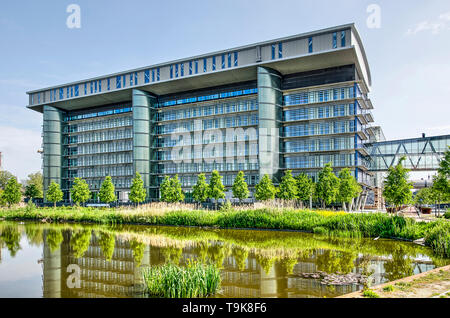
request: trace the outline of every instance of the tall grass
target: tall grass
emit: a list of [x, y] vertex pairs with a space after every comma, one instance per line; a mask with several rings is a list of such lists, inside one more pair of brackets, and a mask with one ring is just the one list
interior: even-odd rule
[[191, 262], [185, 267], [181, 267], [170, 263], [160, 266], [143, 269], [143, 275], [146, 293], [151, 296], [167, 298], [191, 298], [206, 297], [216, 293], [220, 288], [221, 280], [219, 268], [215, 265], [211, 264], [207, 265], [196, 262]]

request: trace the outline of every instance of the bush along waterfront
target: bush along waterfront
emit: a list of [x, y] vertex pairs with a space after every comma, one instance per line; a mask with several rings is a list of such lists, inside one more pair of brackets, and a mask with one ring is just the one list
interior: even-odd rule
[[215, 294], [220, 288], [221, 281], [220, 270], [216, 265], [210, 264], [206, 265], [198, 262], [188, 262], [187, 266], [183, 267], [170, 263], [160, 266], [147, 268], [143, 269], [143, 275], [146, 293], [151, 296], [169, 298], [191, 298], [206, 297]]
[[425, 244], [433, 249], [439, 256], [450, 257], [450, 222], [444, 219], [428, 222], [417, 222], [413, 219], [379, 213], [371, 213], [357, 214], [341, 212], [334, 212], [286, 209], [228, 209], [224, 211], [186, 210], [181, 209], [176, 211], [146, 208], [137, 209], [109, 209], [87, 208], [21, 208], [0, 210], [0, 218], [8, 220], [41, 220], [59, 222], [88, 222], [104, 224], [133, 224], [156, 225], [189, 226], [225, 228], [271, 229], [276, 230], [296, 230], [332, 236], [359, 237], [375, 237], [413, 240], [425, 238]]

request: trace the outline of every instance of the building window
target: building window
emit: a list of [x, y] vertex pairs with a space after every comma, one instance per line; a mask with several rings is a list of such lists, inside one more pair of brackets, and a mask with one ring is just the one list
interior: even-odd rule
[[207, 58], [204, 58], [203, 61], [203, 72], [207, 72]]
[[332, 34], [333, 40], [332, 39], [333, 43], [333, 49], [336, 49], [337, 47], [337, 34], [336, 32]]
[[38, 104], [40, 104], [40, 93], [36, 94], [38, 95]]
[[116, 76], [116, 89], [120, 89], [121, 87], [121, 76]]
[[79, 86], [77, 85], [75, 85], [74, 92], [75, 97], [78, 97], [79, 95]]
[[346, 31], [341, 31], [341, 46], [344, 47], [346, 46]]
[[64, 92], [63, 88], [60, 88], [59, 91], [59, 98], [60, 100], [64, 99]]
[[177, 79], [179, 74], [178, 71], [178, 64], [175, 64], [175, 76]]
[[70, 96], [70, 89], [68, 86], [66, 89], [66, 98], [69, 98]]
[[215, 71], [216, 69], [216, 58], [214, 55], [212, 58], [212, 70]]
[[134, 75], [135, 76], [135, 80], [134, 81], [135, 85], [138, 85], [138, 75], [136, 71]]
[[282, 58], [283, 56], [283, 48], [282, 43], [279, 43], [278, 46], [278, 58]]
[[221, 59], [222, 59], [221, 63], [222, 61], [222, 69], [225, 69], [226, 65], [225, 58], [225, 54], [222, 54]]
[[170, 65], [170, 77], [172, 80], [173, 76], [173, 65]]
[[152, 73], [152, 82], [155, 82], [155, 71], [153, 68]]
[[195, 61], [195, 74], [198, 74], [198, 61]]
[[90, 94], [93, 94], [93, 82], [90, 82]]
[[149, 70], [145, 70], [144, 73], [144, 83], [149, 83], [150, 79], [150, 74]]
[[308, 52], [311, 53], [313, 52], [313, 39], [314, 38], [310, 37], [308, 39]]
[[189, 75], [192, 75], [193, 71], [192, 61], [189, 61]]
[[271, 53], [272, 59], [273, 61], [275, 58], [275, 53], [276, 47], [274, 43], [271, 47], [271, 51], [272, 55]]
[[160, 68], [157, 68], [157, 81], [161, 80], [160, 79]]
[[101, 92], [102, 88], [101, 90], [101, 80], [99, 80], [98, 83], [99, 92]]
[[129, 75], [130, 85], [131, 86], [133, 86], [133, 81], [134, 77], [132, 73]]
[[123, 88], [125, 88], [126, 84], [126, 75], [124, 75], [122, 76]]
[[108, 78], [107, 81], [107, 90], [110, 91], [110, 78]]
[[237, 67], [238, 65], [238, 52], [234, 52], [234, 66]]

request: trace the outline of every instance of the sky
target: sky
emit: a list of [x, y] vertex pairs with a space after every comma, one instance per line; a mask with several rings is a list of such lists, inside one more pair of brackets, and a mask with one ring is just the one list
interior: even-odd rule
[[[27, 109], [28, 100], [26, 91], [57, 85], [172, 60], [354, 22], [360, 34], [368, 57], [373, 80], [370, 96], [374, 105], [375, 124], [382, 126], [387, 139], [414, 138], [424, 133], [431, 135], [450, 134], [450, 75], [450, 0], [409, 1], [403, 0], [366, 1], [362, 0], [222, 0], [169, 0], [159, 1], [127, 0], [54, 0], [0, 1], [0, 150], [3, 154], [3, 169], [10, 171], [21, 180], [31, 173], [41, 170], [42, 162], [37, 150], [41, 148], [42, 114]], [[69, 4], [78, 4], [81, 10], [81, 28], [67, 28], [66, 21], [70, 14], [66, 11]], [[374, 3], [380, 11], [371, 11]]]

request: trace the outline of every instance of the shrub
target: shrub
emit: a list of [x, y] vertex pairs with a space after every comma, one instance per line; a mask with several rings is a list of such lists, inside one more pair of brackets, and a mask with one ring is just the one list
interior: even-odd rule
[[442, 216], [446, 219], [450, 219], [450, 211], [448, 211]]
[[437, 253], [443, 256], [448, 257], [450, 256], [450, 222], [443, 220], [441, 220], [431, 225], [433, 226], [426, 232], [425, 239], [425, 244], [433, 249]]
[[328, 230], [325, 228], [321, 226], [317, 226], [319, 227], [314, 227], [313, 229], [313, 233], [321, 235], [325, 235], [328, 234]]
[[377, 293], [370, 289], [365, 289], [367, 290], [364, 290], [362, 295], [364, 296], [362, 297], [369, 298], [380, 298], [380, 297]]
[[384, 287], [383, 290], [385, 292], [393, 292], [395, 288], [393, 287], [395, 286], [389, 285], [388, 285]]

